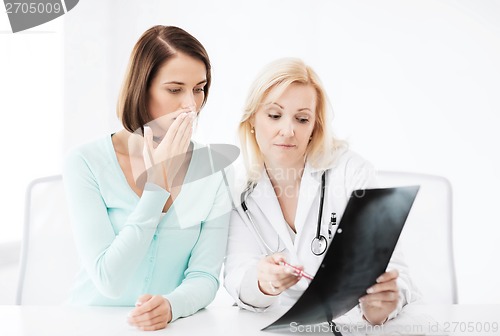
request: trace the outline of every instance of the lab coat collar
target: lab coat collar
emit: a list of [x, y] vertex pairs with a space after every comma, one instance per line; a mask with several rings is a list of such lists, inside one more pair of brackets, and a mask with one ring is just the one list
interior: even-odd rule
[[311, 165], [308, 160], [306, 160], [305, 167], [305, 169], [309, 171], [311, 174], [315, 174], [319, 176], [319, 181], [321, 181], [321, 175], [323, 171], [334, 168], [339, 164], [339, 159], [342, 155], [348, 151], [348, 147], [344, 146], [339, 146], [341, 147], [336, 148], [330, 153], [328, 154], [329, 158], [330, 158], [326, 167], [316, 167], [316, 168]]
[[252, 197], [253, 200], [260, 209], [274, 229], [278, 234], [281, 240], [285, 245], [286, 249], [291, 253], [295, 254], [295, 250], [290, 235], [288, 231], [287, 224], [284, 218], [276, 195], [267, 173], [263, 171], [259, 180], [253, 191], [250, 195], [254, 195], [258, 197]]
[[310, 209], [320, 190], [323, 170], [313, 168], [310, 164], [306, 162], [301, 181], [299, 197], [295, 221], [295, 226], [298, 233], [295, 239], [295, 246], [291, 239], [286, 222], [284, 218], [276, 195], [270, 180], [265, 170], [262, 171], [260, 178], [251, 195], [256, 195], [252, 199], [265, 215], [282, 241], [289, 252], [293, 254], [293, 259], [297, 258], [297, 252], [304, 248], [309, 249], [307, 246], [302, 247], [301, 244], [309, 244], [310, 242], [305, 242], [301, 237], [308, 234], [308, 230], [304, 230], [304, 225], [314, 225], [316, 228], [316, 223], [306, 223]]
[[[322, 168], [316, 168], [312, 166], [309, 162], [310, 161], [306, 161], [304, 171], [304, 175], [307, 173], [312, 174], [314, 175], [318, 173], [322, 173], [325, 170]], [[319, 175], [321, 178], [321, 174]]]

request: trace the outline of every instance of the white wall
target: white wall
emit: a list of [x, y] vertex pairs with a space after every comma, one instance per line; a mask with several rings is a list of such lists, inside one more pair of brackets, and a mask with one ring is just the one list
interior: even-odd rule
[[500, 273], [494, 261], [500, 256], [500, 227], [495, 206], [500, 200], [496, 192], [500, 187], [500, 162], [497, 147], [500, 142], [498, 129], [500, 106], [500, 2], [492, 0], [377, 0], [338, 1], [326, 0], [304, 1], [293, 0], [213, 1], [109, 1], [85, 0], [65, 16], [64, 152], [73, 146], [119, 129], [114, 112], [118, 90], [132, 46], [143, 31], [155, 24], [177, 25], [192, 33], [206, 46], [213, 63], [213, 86], [199, 125], [200, 137], [208, 142], [236, 143], [235, 130], [250, 82], [263, 65], [277, 57], [288, 56], [302, 57], [317, 70], [327, 88], [335, 113], [334, 126], [338, 135], [348, 140], [353, 148], [380, 169], [405, 170], [444, 175], [452, 182], [455, 194], [454, 222], [460, 301], [464, 303], [500, 303], [500, 293], [497, 289]]
[[2, 129], [0, 133], [0, 183], [2, 196], [0, 206], [2, 217], [0, 223], [0, 304], [14, 303], [24, 211], [25, 190], [30, 181], [41, 176], [56, 174], [60, 172], [63, 137], [62, 99], [63, 95], [63, 79], [62, 20], [56, 20], [24, 32], [12, 34], [6, 11], [0, 11], [0, 110], [2, 121]]

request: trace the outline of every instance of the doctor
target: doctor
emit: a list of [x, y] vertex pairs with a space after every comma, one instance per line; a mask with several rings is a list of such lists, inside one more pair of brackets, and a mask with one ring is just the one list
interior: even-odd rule
[[[352, 190], [375, 186], [374, 171], [371, 165], [354, 153], [348, 150], [346, 144], [333, 138], [330, 128], [330, 115], [327, 110], [327, 98], [318, 77], [311, 68], [298, 59], [279, 59], [268, 65], [258, 77], [251, 88], [239, 128], [239, 133], [244, 159], [248, 174], [246, 189], [241, 193], [241, 206], [234, 210], [231, 217], [225, 272], [225, 287], [240, 307], [255, 311], [263, 311], [274, 305], [292, 305], [309, 285], [308, 274], [315, 274], [336, 231], [334, 227], [340, 219]], [[404, 304], [412, 301], [410, 280], [405, 266], [395, 252], [386, 272], [377, 279], [377, 283], [367, 289], [367, 294], [360, 299], [360, 306], [363, 318], [373, 324], [381, 324], [397, 315]]]

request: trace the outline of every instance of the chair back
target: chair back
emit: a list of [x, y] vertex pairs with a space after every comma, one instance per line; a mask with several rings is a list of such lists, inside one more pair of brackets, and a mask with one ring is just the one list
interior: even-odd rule
[[67, 208], [64, 188], [61, 174], [37, 179], [31, 182], [26, 191], [25, 208], [25, 215], [21, 253], [21, 261], [16, 300], [17, 305], [56, 305], [65, 303], [68, 297], [80, 264], [74, 241]]
[[445, 177], [424, 174], [392, 171], [378, 171], [377, 176], [380, 187], [392, 187], [408, 185], [420, 185], [420, 189], [409, 215], [400, 238], [399, 243], [410, 271], [410, 276], [423, 295], [423, 299], [426, 303], [445, 304], [454, 304], [458, 303], [455, 265], [454, 260], [452, 222], [452, 190], [450, 182]]

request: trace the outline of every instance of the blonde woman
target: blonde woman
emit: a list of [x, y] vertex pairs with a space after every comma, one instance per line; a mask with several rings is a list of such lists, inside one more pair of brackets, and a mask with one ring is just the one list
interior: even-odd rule
[[[234, 211], [231, 217], [228, 246], [225, 268], [225, 287], [241, 307], [260, 312], [274, 305], [292, 305], [308, 286], [307, 274], [315, 274], [323, 258], [324, 253], [335, 232], [328, 232], [328, 224], [334, 215], [340, 220], [351, 192], [356, 189], [367, 188], [375, 185], [373, 166], [348, 149], [345, 143], [335, 139], [330, 128], [331, 123], [326, 94], [315, 72], [300, 60], [287, 58], [270, 63], [257, 78], [251, 87], [239, 128], [239, 133], [244, 159], [248, 172], [248, 187], [242, 195], [243, 206]], [[395, 316], [404, 304], [412, 300], [411, 283], [403, 263], [394, 255], [389, 266], [390, 271], [383, 273], [360, 300], [360, 307], [364, 318], [372, 324], [380, 324]], [[316, 240], [318, 226], [322, 237], [329, 237]], [[318, 209], [322, 209], [323, 217], [319, 219]], [[282, 263], [294, 265], [295, 269]]]

